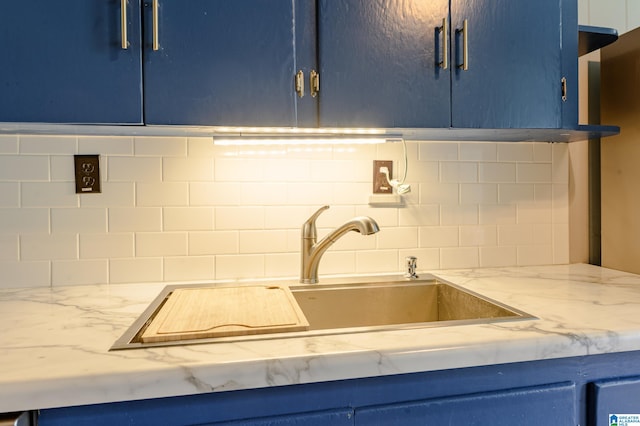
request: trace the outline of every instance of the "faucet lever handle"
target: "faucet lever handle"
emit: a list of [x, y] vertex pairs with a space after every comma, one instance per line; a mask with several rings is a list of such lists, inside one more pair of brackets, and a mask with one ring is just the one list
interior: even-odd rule
[[303, 225], [302, 230], [302, 238], [311, 239], [315, 242], [317, 238], [316, 224], [315, 223], [318, 217], [322, 212], [330, 207], [329, 205], [325, 205], [320, 207], [316, 212], [311, 215]]

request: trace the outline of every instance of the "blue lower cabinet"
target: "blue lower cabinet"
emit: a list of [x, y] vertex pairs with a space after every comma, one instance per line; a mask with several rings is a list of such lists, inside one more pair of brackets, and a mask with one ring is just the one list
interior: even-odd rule
[[356, 410], [356, 425], [386, 425], [390, 426], [435, 425], [474, 425], [509, 426], [572, 425], [576, 425], [575, 392], [575, 384], [569, 383], [545, 386], [462, 396], [371, 407]]
[[342, 409], [340, 410], [333, 410], [309, 413], [261, 418], [224, 422], [211, 423], [206, 426], [354, 426], [354, 411], [351, 409]]
[[624, 416], [634, 415], [635, 424], [640, 423], [640, 376], [637, 377], [599, 381], [592, 383], [589, 390], [590, 404], [590, 415], [593, 426], [609, 426], [614, 424], [619, 425], [626, 424], [628, 419]]

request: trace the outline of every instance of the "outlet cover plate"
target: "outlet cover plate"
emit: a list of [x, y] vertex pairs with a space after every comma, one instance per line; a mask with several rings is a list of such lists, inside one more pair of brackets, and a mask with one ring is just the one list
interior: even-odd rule
[[389, 173], [389, 177], [392, 178], [393, 174], [393, 161], [387, 160], [373, 160], [373, 194], [391, 194], [393, 191], [393, 189], [387, 180], [385, 174], [380, 172], [380, 167], [387, 167]]
[[80, 194], [91, 193], [101, 193], [100, 167], [99, 160], [99, 155], [74, 155], [75, 175], [76, 193]]

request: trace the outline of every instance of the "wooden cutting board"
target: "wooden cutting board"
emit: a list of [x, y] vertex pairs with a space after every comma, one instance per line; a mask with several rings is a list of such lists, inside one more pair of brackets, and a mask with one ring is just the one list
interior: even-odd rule
[[178, 288], [170, 294], [141, 337], [142, 342], [160, 342], [191, 339], [232, 336], [278, 332], [308, 330], [309, 324], [287, 286], [243, 286], [235, 287]]

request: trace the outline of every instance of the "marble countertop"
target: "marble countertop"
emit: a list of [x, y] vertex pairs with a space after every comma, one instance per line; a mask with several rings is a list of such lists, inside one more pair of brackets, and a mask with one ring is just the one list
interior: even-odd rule
[[0, 290], [0, 412], [129, 400], [405, 373], [605, 353], [640, 350], [640, 276], [587, 265], [578, 265], [438, 271], [436, 276], [536, 316], [534, 320], [296, 338], [113, 351], [108, 350], [163, 288], [166, 284], [148, 284]]

